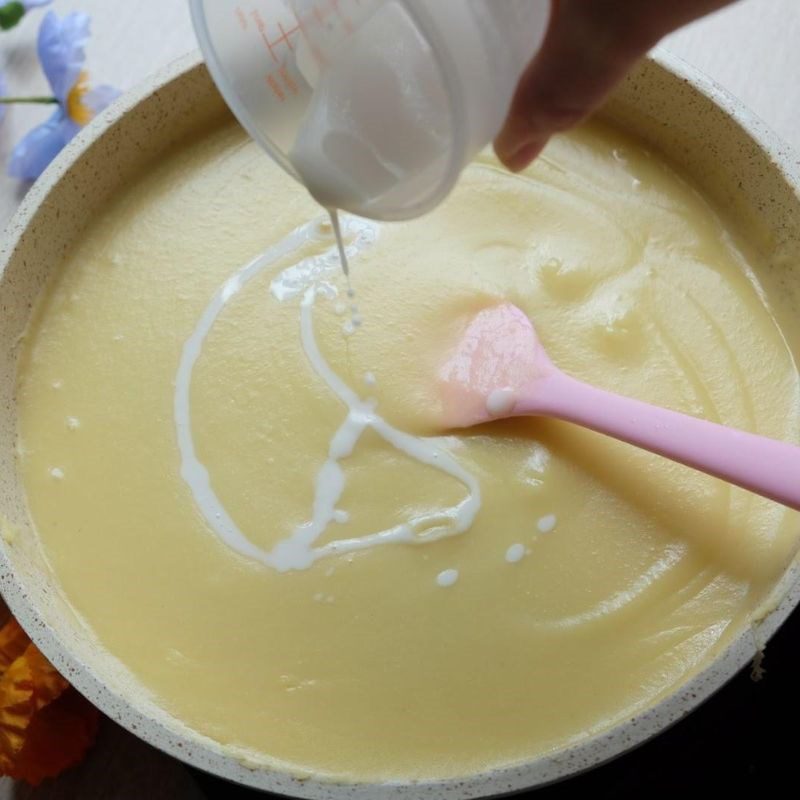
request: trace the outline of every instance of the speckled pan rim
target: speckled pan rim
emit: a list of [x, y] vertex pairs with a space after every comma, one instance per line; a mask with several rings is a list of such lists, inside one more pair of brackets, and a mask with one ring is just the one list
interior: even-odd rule
[[[0, 588], [8, 605], [47, 657], [93, 703], [122, 726], [159, 749], [195, 767], [249, 787], [309, 800], [423, 800], [458, 800], [502, 795], [539, 786], [578, 774], [614, 758], [643, 743], [681, 719], [719, 689], [753, 658], [758, 645], [745, 631], [707, 669], [657, 705], [607, 731], [549, 755], [516, 766], [451, 780], [424, 783], [340, 784], [309, 777], [296, 777], [278, 769], [246, 765], [239, 756], [224, 752], [218, 744], [195, 733], [154, 706], [144, 694], [129, 700], [106, 686], [99, 675], [69, 651], [61, 635], [43, 620], [9, 561], [4, 547], [0, 547]], [[127, 94], [91, 123], [64, 151], [29, 192], [9, 226], [0, 251], [0, 278], [39, 207], [47, 200], [51, 188], [75, 165], [89, 146], [156, 91], [173, 81], [177, 81], [202, 68], [198, 55], [190, 53]], [[772, 158], [791, 185], [800, 189], [800, 163], [768, 127], [719, 86], [664, 50], [658, 52], [653, 60], [680, 80], [688, 83], [722, 109]], [[762, 646], [800, 602], [800, 569], [796, 563], [784, 579], [782, 601], [758, 624], [758, 638]]]

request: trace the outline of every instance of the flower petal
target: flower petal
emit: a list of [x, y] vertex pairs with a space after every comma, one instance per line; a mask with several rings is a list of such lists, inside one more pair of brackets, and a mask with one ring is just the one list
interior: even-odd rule
[[77, 80], [83, 68], [85, 57], [84, 46], [90, 37], [90, 18], [86, 13], [74, 12], [60, 18], [53, 11], [49, 11], [43, 19], [39, 31], [37, 48], [40, 62], [54, 94], [60, 103], [64, 104], [71, 89]]
[[6, 671], [11, 664], [23, 653], [30, 643], [30, 641], [25, 632], [14, 618], [10, 617], [6, 623], [0, 631], [0, 675]]
[[102, 111], [121, 95], [121, 91], [109, 85], [100, 85], [89, 90], [83, 98], [84, 103], [95, 115]]
[[82, 760], [95, 739], [100, 719], [99, 712], [73, 688], [69, 687], [56, 699], [33, 715], [24, 734], [24, 739], [19, 749], [4, 767], [5, 774], [18, 780], [23, 780], [35, 786], [46, 778], [54, 777]]
[[30, 641], [12, 616], [0, 630], [0, 774], [37, 785], [46, 778], [53, 777], [82, 760], [95, 737], [100, 717], [99, 712], [68, 683]]
[[35, 180], [63, 148], [76, 134], [81, 128], [66, 116], [63, 110], [59, 109], [44, 123], [31, 130], [16, 146], [12, 152], [8, 166], [8, 175], [23, 180]]
[[24, 653], [11, 664], [0, 679], [0, 773], [7, 774], [13, 768], [15, 759], [25, 743], [26, 732], [34, 715], [61, 695], [69, 685], [33, 645], [29, 644]]

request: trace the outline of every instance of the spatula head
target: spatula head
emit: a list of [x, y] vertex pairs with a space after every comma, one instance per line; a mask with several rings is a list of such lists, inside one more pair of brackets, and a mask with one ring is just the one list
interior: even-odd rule
[[448, 427], [466, 427], [490, 420], [525, 413], [526, 404], [520, 402], [535, 392], [535, 382], [555, 370], [539, 341], [531, 322], [522, 310], [509, 302], [481, 310], [468, 324], [458, 342], [440, 369], [439, 379], [444, 425]]

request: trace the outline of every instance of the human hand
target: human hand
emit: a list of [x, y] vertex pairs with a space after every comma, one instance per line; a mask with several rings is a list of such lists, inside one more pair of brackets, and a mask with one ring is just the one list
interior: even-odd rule
[[519, 171], [532, 162], [553, 134], [569, 129], [587, 117], [600, 106], [614, 87], [646, 52], [667, 34], [696, 19], [729, 4], [735, 0], [553, 0], [551, 23], [540, 52], [525, 71], [519, 83], [505, 124], [495, 141], [495, 151], [502, 162], [513, 171]]

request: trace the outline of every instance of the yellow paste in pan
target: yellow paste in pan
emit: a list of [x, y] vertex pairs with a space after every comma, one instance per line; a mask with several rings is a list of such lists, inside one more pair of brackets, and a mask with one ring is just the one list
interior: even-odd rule
[[[27, 337], [19, 376], [20, 458], [33, 521], [60, 588], [99, 640], [171, 714], [204, 736], [292, 769], [357, 780], [451, 777], [519, 762], [602, 730], [661, 699], [706, 665], [744, 629], [794, 555], [798, 515], [704, 475], [566, 424], [532, 418], [455, 433], [437, 425], [436, 366], [473, 312], [507, 299], [526, 310], [556, 365], [578, 378], [661, 405], [788, 441], [798, 441], [798, 373], [756, 278], [759, 270], [705, 199], [657, 157], [613, 130], [592, 124], [557, 140], [525, 175], [507, 175], [488, 155], [467, 169], [453, 196], [431, 215], [400, 225], [344, 219], [360, 319], [354, 317], [322, 211], [230, 123], [181, 144], [130, 185], [90, 225], [48, 288]], [[384, 426], [360, 425], [340, 393], [346, 390]]]

